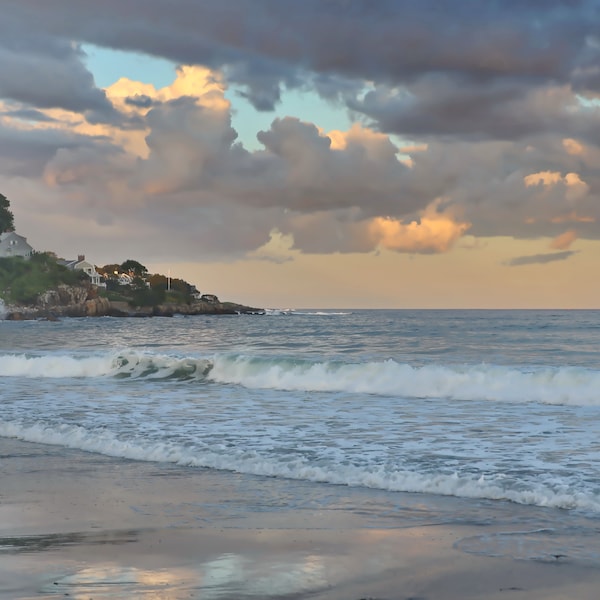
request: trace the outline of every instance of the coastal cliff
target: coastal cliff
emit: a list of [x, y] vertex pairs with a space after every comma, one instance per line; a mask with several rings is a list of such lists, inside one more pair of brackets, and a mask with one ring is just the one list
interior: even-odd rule
[[132, 307], [128, 302], [120, 301], [112, 301], [96, 294], [94, 288], [90, 286], [74, 286], [60, 285], [55, 289], [47, 291], [40, 295], [34, 305], [26, 306], [5, 305], [0, 317], [9, 320], [31, 320], [40, 319], [55, 320], [65, 317], [98, 317], [103, 316], [126, 317], [146, 317], [159, 316], [168, 317], [176, 315], [222, 315], [245, 314], [263, 314], [265, 310], [230, 302], [195, 300], [188, 304], [168, 303], [151, 306]]

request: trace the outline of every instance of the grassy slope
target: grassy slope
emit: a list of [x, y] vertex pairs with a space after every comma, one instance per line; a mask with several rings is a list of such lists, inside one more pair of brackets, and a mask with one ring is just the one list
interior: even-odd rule
[[27, 260], [20, 257], [0, 258], [0, 296], [6, 303], [20, 305], [34, 305], [39, 295], [47, 290], [54, 289], [60, 284], [77, 285], [88, 279], [85, 273], [71, 271], [65, 267], [56, 263], [56, 258], [47, 253], [37, 253]]

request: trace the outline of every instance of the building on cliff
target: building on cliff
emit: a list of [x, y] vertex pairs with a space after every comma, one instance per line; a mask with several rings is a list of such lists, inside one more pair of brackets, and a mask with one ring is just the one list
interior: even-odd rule
[[63, 265], [72, 270], [80, 270], [85, 272], [88, 276], [92, 284], [101, 287], [106, 287], [101, 275], [96, 270], [93, 264], [85, 260], [85, 255], [79, 255], [77, 260], [59, 260], [58, 262]]
[[26, 238], [17, 234], [13, 231], [0, 233], [0, 258], [7, 258], [20, 256], [25, 258], [29, 258], [33, 252], [33, 248], [27, 242]]

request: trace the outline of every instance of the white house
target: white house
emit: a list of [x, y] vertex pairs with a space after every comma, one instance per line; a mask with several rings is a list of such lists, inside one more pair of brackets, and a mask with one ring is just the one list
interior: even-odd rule
[[20, 256], [25, 258], [29, 258], [33, 252], [33, 248], [28, 244], [26, 238], [11, 231], [9, 232], [0, 233], [0, 258]]
[[101, 275], [96, 270], [93, 264], [85, 260], [85, 255], [79, 255], [77, 260], [63, 261], [58, 261], [71, 270], [83, 270], [88, 276], [92, 284], [97, 286], [106, 287]]

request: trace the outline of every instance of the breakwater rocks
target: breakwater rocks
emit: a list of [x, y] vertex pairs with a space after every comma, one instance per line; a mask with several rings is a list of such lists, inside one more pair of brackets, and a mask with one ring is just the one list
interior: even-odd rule
[[200, 300], [195, 301], [189, 304], [166, 304], [150, 307], [132, 307], [126, 302], [115, 302], [95, 294], [93, 288], [74, 286], [60, 286], [55, 290], [51, 290], [41, 295], [34, 306], [3, 306], [0, 318], [7, 320], [58, 320], [65, 317], [99, 317], [103, 316], [124, 317], [170, 317], [176, 315], [209, 315], [264, 314], [264, 309], [250, 307], [236, 303], [226, 302], [211, 302]]
[[151, 307], [142, 307], [132, 308], [125, 302], [111, 302], [108, 314], [109, 316], [140, 317], [171, 317], [175, 315], [226, 315], [247, 314], [258, 315], [265, 314], [264, 309], [251, 307], [231, 302], [216, 302], [196, 301], [190, 304], [175, 304], [169, 303]]

